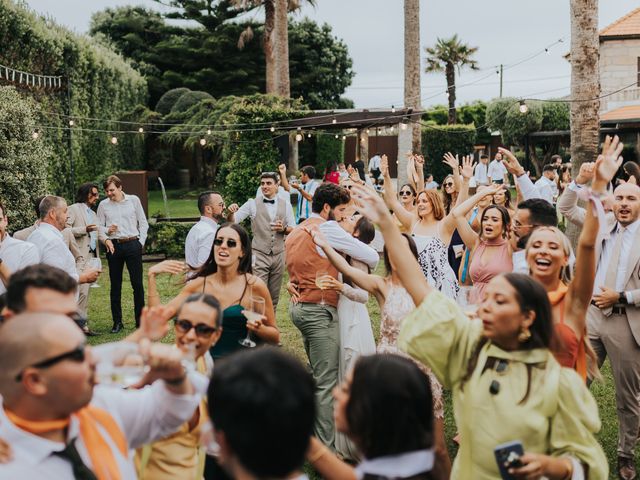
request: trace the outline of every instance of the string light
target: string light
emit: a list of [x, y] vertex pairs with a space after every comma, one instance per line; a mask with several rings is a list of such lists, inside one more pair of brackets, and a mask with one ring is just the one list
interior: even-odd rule
[[332, 124], [336, 124], [337, 123], [337, 119], [335, 118], [332, 119]]
[[118, 140], [116, 136], [114, 134], [111, 138], [111, 144], [116, 145], [118, 144]]
[[270, 129], [271, 132], [275, 132], [275, 127], [273, 126], [271, 126]]
[[69, 120], [68, 124], [69, 124], [70, 127], [74, 126], [74, 120]]
[[546, 54], [550, 55], [551, 53], [551, 52], [550, 48], [545, 48], [544, 50]]
[[524, 100], [520, 100], [519, 103], [519, 109], [520, 113], [525, 114], [528, 112], [528, 107], [525, 102]]
[[311, 136], [311, 133], [308, 133], [307, 137], [310, 138], [311, 138], [312, 134]]
[[32, 136], [33, 140], [37, 140], [39, 137], [39, 131], [36, 129], [32, 134]]
[[338, 139], [339, 137], [338, 133], [337, 135], [336, 133], [335, 138]]
[[346, 140], [346, 135], [343, 135], [342, 138], [344, 140]]
[[144, 129], [143, 127], [139, 127], [138, 130], [139, 133], [144, 133]]
[[403, 122], [400, 124], [400, 128], [403, 130], [406, 130], [407, 128], [407, 124]]
[[207, 142], [205, 138], [201, 138], [199, 142], [201, 146], [205, 146]]
[[394, 105], [392, 105], [391, 110], [392, 113], [395, 113], [396, 110]]
[[302, 134], [298, 133], [299, 134], [296, 134], [295, 138], [297, 142], [298, 142], [302, 141], [303, 137]]
[[210, 128], [208, 129], [207, 130], [207, 134], [210, 135], [211, 135], [212, 131]]

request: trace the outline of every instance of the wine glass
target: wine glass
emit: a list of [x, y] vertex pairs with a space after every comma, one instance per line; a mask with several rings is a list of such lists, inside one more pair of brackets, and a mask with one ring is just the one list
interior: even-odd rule
[[315, 281], [316, 285], [321, 291], [321, 300], [320, 305], [325, 305], [324, 294], [325, 285], [324, 281], [324, 277], [329, 276], [328, 272], [324, 271], [320, 271], [316, 272], [316, 277]]
[[138, 344], [134, 342], [120, 341], [99, 345], [92, 348], [92, 354], [96, 363], [96, 376], [98, 383], [126, 388], [139, 382], [150, 369], [145, 363]]
[[[257, 297], [251, 296], [250, 299], [251, 306], [251, 310], [244, 309], [242, 313], [247, 318], [247, 322], [256, 322], [261, 321], [264, 315], [265, 311], [265, 299], [261, 297]], [[256, 343], [251, 340], [251, 330], [247, 329], [247, 335], [245, 339], [239, 340], [239, 344], [245, 347], [250, 348], [256, 347]]]
[[[87, 265], [90, 269], [95, 269], [101, 272], [102, 272], [102, 263], [100, 258], [98, 257], [93, 257], [88, 260]], [[89, 288], [99, 288], [100, 286], [97, 282], [97, 280], [91, 284]]]
[[469, 286], [461, 286], [457, 298], [457, 302], [460, 307], [467, 316], [471, 318], [475, 317], [477, 313], [478, 305], [474, 303], [473, 298], [473, 287]]

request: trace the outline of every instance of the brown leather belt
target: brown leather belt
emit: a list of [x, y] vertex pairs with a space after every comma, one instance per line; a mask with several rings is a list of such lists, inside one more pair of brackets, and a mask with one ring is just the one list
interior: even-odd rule
[[121, 244], [126, 243], [137, 240], [140, 238], [133, 236], [135, 237], [131, 237], [119, 238], [111, 239], [112, 242], [115, 243]]

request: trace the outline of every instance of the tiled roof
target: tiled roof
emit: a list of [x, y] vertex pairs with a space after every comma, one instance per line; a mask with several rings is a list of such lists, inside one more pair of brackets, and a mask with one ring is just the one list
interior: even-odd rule
[[637, 8], [600, 31], [600, 37], [612, 37], [623, 36], [640, 35], [640, 8]]
[[636, 120], [640, 119], [640, 105], [628, 105], [604, 113], [600, 115], [600, 121], [604, 122], [608, 122], [628, 120]]

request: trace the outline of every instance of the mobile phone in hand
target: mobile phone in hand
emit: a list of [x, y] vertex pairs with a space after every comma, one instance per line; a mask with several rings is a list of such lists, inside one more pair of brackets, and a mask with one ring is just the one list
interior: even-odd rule
[[524, 449], [520, 441], [512, 441], [499, 445], [494, 448], [494, 452], [501, 476], [502, 480], [516, 480], [516, 478], [508, 472], [509, 469], [524, 466], [520, 460], [520, 459], [524, 454]]

